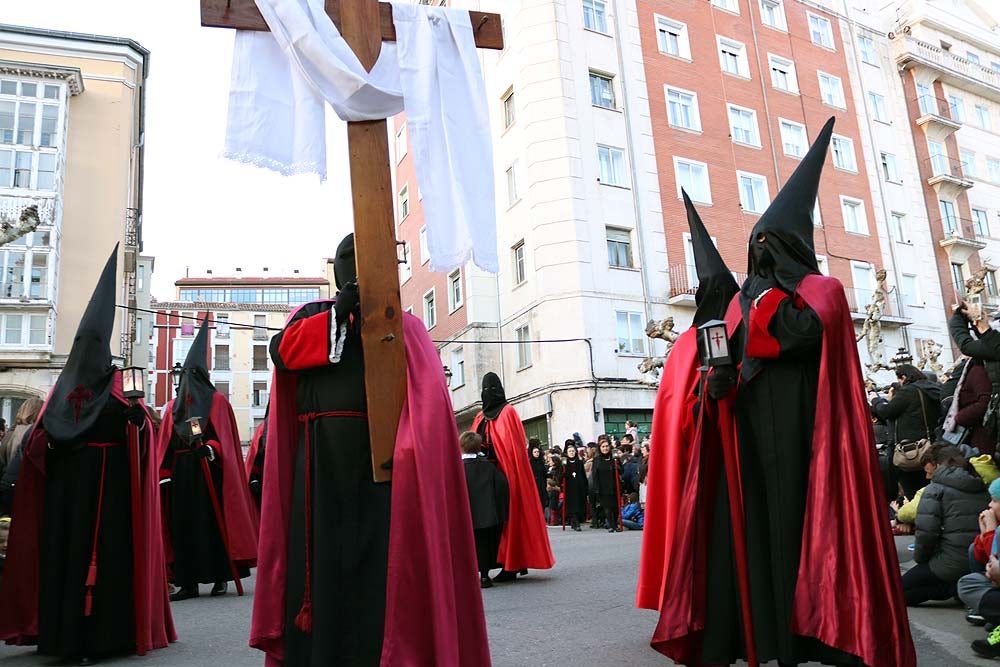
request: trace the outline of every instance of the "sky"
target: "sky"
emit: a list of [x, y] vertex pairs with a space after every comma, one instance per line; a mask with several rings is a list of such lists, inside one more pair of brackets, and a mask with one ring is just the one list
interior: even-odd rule
[[164, 301], [174, 298], [174, 281], [189, 272], [203, 276], [208, 268], [216, 275], [233, 275], [235, 266], [242, 267], [244, 275], [258, 275], [265, 265], [273, 276], [298, 268], [303, 276], [323, 275], [323, 258], [332, 255], [341, 238], [352, 229], [352, 219], [346, 145], [346, 124], [329, 117], [329, 179], [321, 185], [316, 176], [287, 177], [221, 158], [230, 78], [233, 31], [200, 27], [199, 0], [33, 0], [29, 2], [5, 2], [2, 23], [131, 38], [150, 50], [145, 145], [144, 254], [156, 257], [152, 288], [154, 297]]

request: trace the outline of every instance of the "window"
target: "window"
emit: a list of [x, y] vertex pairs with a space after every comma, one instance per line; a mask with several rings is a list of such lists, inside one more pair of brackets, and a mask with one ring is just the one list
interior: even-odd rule
[[[0, 83], [0, 93], [7, 97], [0, 102], [0, 144], [17, 145], [19, 150], [0, 151], [0, 187], [51, 190], [55, 188], [56, 151], [61, 107], [58, 103], [60, 86], [52, 85], [39, 86], [36, 82], [5, 80]], [[45, 104], [38, 101], [39, 93], [44, 91], [44, 99], [55, 99], [57, 104]]]
[[934, 175], [950, 174], [948, 159], [943, 144], [932, 140], [928, 140], [928, 148], [932, 169]]
[[975, 152], [963, 149], [960, 152], [960, 156], [963, 173], [964, 176], [968, 178], [976, 178], [977, 176], [975, 156]]
[[868, 263], [852, 261], [851, 263], [853, 284], [856, 301], [854, 305], [856, 312], [863, 312], [864, 308], [871, 300], [875, 287], [875, 277], [873, 267]]
[[826, 256], [817, 255], [816, 258], [817, 262], [817, 266], [821, 274], [825, 276], [829, 276], [829, 269], [828, 260]]
[[857, 168], [853, 144], [852, 140], [843, 136], [833, 135], [832, 142], [831, 141], [835, 167], [844, 170], [856, 172]]
[[504, 129], [508, 128], [512, 126], [516, 119], [515, 112], [515, 102], [513, 89], [509, 88], [502, 97], [502, 102], [504, 118]]
[[998, 291], [998, 284], [995, 270], [987, 270], [985, 277], [985, 285], [988, 294], [993, 297], [1000, 295]]
[[866, 216], [863, 202], [859, 200], [841, 196], [841, 204], [845, 228], [846, 232], [868, 235], [868, 230]]
[[1000, 62], [995, 61], [991, 61], [990, 66], [991, 69], [995, 72], [1000, 73]]
[[399, 192], [398, 198], [399, 212], [399, 220], [401, 224], [408, 216], [410, 211], [408, 188], [408, 184], [405, 184]]
[[591, 99], [592, 105], [608, 109], [616, 109], [612, 77], [594, 72], [589, 72]]
[[728, 105], [728, 109], [731, 134], [733, 141], [739, 143], [754, 146], [760, 146], [760, 139], [756, 115], [756, 111], [732, 105]]
[[426, 293], [423, 298], [423, 317], [425, 326], [428, 330], [436, 326], [436, 303], [435, 290], [433, 289]]
[[519, 197], [517, 181], [517, 162], [515, 161], [505, 171], [506, 177], [508, 208], [519, 200]]
[[987, 211], [973, 208], [972, 213], [974, 228], [977, 237], [989, 237], [989, 228]]
[[139, 343], [143, 341], [143, 318], [137, 316], [136, 321], [136, 331], [134, 343]]
[[812, 220], [814, 227], [822, 227], [821, 210], [820, 203], [818, 197], [817, 197], [814, 203], [814, 206], [812, 212]]
[[880, 122], [887, 123], [891, 122], [888, 115], [884, 96], [870, 91], [868, 94], [871, 108], [871, 112], [874, 120]]
[[770, 203], [767, 184], [765, 177], [758, 175], [737, 171], [741, 208], [747, 212], [761, 214]]
[[463, 298], [461, 270], [457, 269], [448, 275], [448, 297], [449, 313], [453, 312], [463, 305]]
[[991, 130], [991, 121], [988, 106], [977, 104], [975, 107], [977, 121], [977, 125], [981, 128], [987, 130]]
[[690, 60], [691, 54], [688, 32], [686, 24], [671, 19], [660, 15], [656, 15], [656, 28], [659, 51], [663, 54]]
[[680, 199], [682, 187], [692, 200], [701, 203], [712, 204], [708, 168], [705, 163], [681, 158], [674, 156], [675, 178], [677, 184], [677, 195]]
[[215, 381], [213, 378], [213, 383], [217, 392], [221, 395], [229, 399], [230, 393], [230, 383], [227, 381]]
[[617, 335], [617, 353], [628, 355], [645, 355], [645, 338], [643, 314], [638, 312], [616, 311]]
[[987, 174], [989, 180], [995, 183], [1000, 183], [1000, 159], [992, 158], [986, 158]]
[[865, 63], [873, 65], [878, 65], [877, 56], [873, 39], [867, 36], [859, 35], [858, 40], [858, 46], [862, 61]]
[[964, 123], [965, 119], [964, 103], [963, 99], [955, 95], [949, 95], [948, 98], [951, 119], [957, 122]]
[[36, 232], [9, 243], [7, 249], [0, 249], [0, 298], [15, 299], [37, 299], [50, 300], [49, 262], [48, 233]]
[[266, 326], [266, 315], [260, 314], [255, 314], [254, 319], [253, 340], [266, 340], [269, 338]]
[[268, 399], [267, 382], [265, 381], [254, 381], [252, 387], [252, 407], [257, 408], [266, 407]]
[[407, 127], [404, 123], [396, 134], [395, 143], [395, 151], [397, 163], [400, 162], [407, 153], [408, 148], [407, 141]]
[[252, 370], [255, 371], [268, 371], [268, 345], [253, 345]]
[[519, 285], [525, 282], [526, 278], [525, 251], [523, 240], [512, 247], [512, 263], [514, 282], [515, 285]]
[[606, 9], [606, 4], [605, 0], [583, 0], [583, 9], [584, 27], [589, 30], [606, 34], [608, 35]]
[[428, 248], [426, 227], [422, 227], [419, 232], [419, 247], [421, 264], [426, 264], [429, 260], [429, 253]]
[[668, 121], [671, 126], [697, 131], [701, 130], [700, 118], [697, 94], [677, 88], [665, 87], [665, 92], [668, 114]]
[[453, 389], [459, 388], [465, 384], [465, 368], [464, 351], [463, 347], [459, 346], [451, 351], [450, 358], [450, 369], [452, 372], [450, 387]]
[[226, 371], [230, 370], [230, 349], [228, 344], [223, 345], [219, 344], [214, 346], [213, 364], [214, 370]]
[[515, 332], [517, 343], [517, 367], [519, 371], [530, 366], [532, 362], [530, 335], [530, 328], [528, 323], [517, 328]]
[[412, 265], [411, 246], [409, 242], [404, 242], [401, 247], [400, 268], [400, 282], [402, 283], [409, 279], [412, 275]]
[[846, 104], [841, 79], [837, 77], [821, 72], [818, 73], [822, 99], [825, 104], [839, 108], [846, 108]]
[[965, 292], [964, 285], [965, 280], [963, 268], [961, 264], [952, 263], [951, 266], [952, 271], [953, 287], [956, 294], [963, 296]]
[[716, 7], [738, 14], [739, 13], [738, 0], [711, 0], [711, 4]]
[[904, 304], [910, 307], [924, 307], [920, 297], [920, 291], [918, 285], [918, 279], [916, 275], [908, 274], [901, 274], [901, 282], [900, 286], [902, 293]]
[[939, 200], [939, 206], [942, 218], [942, 226], [946, 235], [950, 236], [959, 235], [959, 224], [955, 209], [954, 202], [943, 200]]
[[794, 64], [791, 60], [771, 54], [767, 54], [771, 73], [771, 79], [773, 87], [783, 91], [797, 94], [799, 92]]
[[976, 65], [981, 65], [981, 61], [979, 56], [975, 53], [967, 50], [966, 55], [966, 59], [970, 62]]
[[916, 85], [918, 105], [921, 113], [925, 115], [928, 114], [936, 114], [937, 110], [934, 97], [931, 88], [926, 84], [918, 83]]
[[833, 34], [831, 23], [828, 19], [811, 13], [807, 13], [812, 43], [831, 49], [834, 49]]
[[606, 231], [608, 255], [608, 262], [610, 267], [625, 268], [633, 268], [631, 245], [631, 234], [629, 230], [619, 229], [608, 227]]
[[599, 181], [603, 184], [621, 186], [626, 187], [627, 183], [625, 174], [624, 153], [622, 150], [605, 146], [598, 146], [599, 170]]
[[895, 155], [890, 153], [882, 152], [881, 155], [881, 165], [884, 179], [889, 182], [899, 183], [902, 181], [899, 177]]
[[742, 43], [721, 36], [717, 36], [717, 42], [720, 60], [720, 64], [723, 72], [745, 78], [750, 78], [749, 64], [747, 59], [746, 50]]
[[909, 244], [910, 242], [907, 223], [905, 214], [896, 212], [891, 212], [891, 221], [896, 242], [897, 241], [903, 243]]
[[146, 266], [140, 263], [137, 268], [137, 281], [136, 286], [137, 290], [142, 291], [144, 290], [145, 280], [145, 272]]
[[804, 125], [791, 121], [779, 119], [779, 125], [784, 154], [793, 157], [803, 157], [807, 149], [807, 140]]
[[764, 25], [770, 27], [783, 31], [787, 29], [782, 0], [760, 0], [761, 21]]

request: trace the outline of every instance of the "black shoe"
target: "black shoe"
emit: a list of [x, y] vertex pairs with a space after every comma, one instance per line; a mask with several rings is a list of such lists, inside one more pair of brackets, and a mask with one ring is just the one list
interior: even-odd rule
[[494, 584], [491, 579], [487, 576], [488, 577], [481, 577], [481, 588], [484, 589], [492, 588]]
[[225, 595], [228, 590], [228, 582], [224, 581], [216, 582], [211, 591], [210, 595], [214, 597], [221, 596]]
[[181, 587], [178, 591], [170, 595], [169, 598], [171, 602], [175, 602], [199, 597], [199, 591], [197, 587], [191, 588]]
[[525, 576], [528, 574], [528, 570], [526, 569], [522, 569], [517, 573], [521, 576]]
[[578, 525], [572, 528], [572, 530], [579, 532], [582, 532], [582, 528]]
[[971, 645], [972, 650], [979, 656], [989, 658], [1000, 658], [1000, 628], [996, 628], [984, 639], [979, 639], [972, 642]]
[[513, 581], [517, 578], [517, 572], [503, 570], [493, 578], [493, 583], [503, 583]]
[[986, 622], [984, 618], [979, 614], [971, 611], [965, 615], [965, 619], [968, 623], [974, 626], [984, 626]]

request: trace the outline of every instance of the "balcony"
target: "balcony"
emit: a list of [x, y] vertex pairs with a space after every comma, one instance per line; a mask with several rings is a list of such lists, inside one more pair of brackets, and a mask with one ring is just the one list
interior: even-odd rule
[[962, 122], [958, 117], [956, 110], [952, 108], [946, 100], [929, 95], [921, 95], [916, 98], [917, 105], [921, 114], [916, 121], [917, 125], [921, 127], [925, 133], [927, 139], [942, 143], [962, 126]]
[[[911, 319], [904, 316], [900, 298], [899, 290], [893, 290], [886, 295], [886, 299], [882, 307], [882, 313], [881, 324], [886, 325], [906, 325], [911, 323]], [[845, 293], [853, 320], [864, 322], [866, 315], [865, 311], [868, 305], [872, 302], [874, 294], [873, 290], [845, 287]]]
[[964, 218], [949, 216], [942, 216], [934, 222], [942, 231], [944, 238], [938, 243], [947, 252], [950, 263], [955, 264], [965, 264], [973, 254], [986, 247], [986, 243], [977, 240], [974, 221]]
[[[695, 294], [699, 284], [695, 266], [686, 264], [674, 264], [669, 267], [669, 284], [670, 288], [668, 301], [668, 305], [695, 308]], [[738, 285], [742, 285], [747, 277], [747, 273], [731, 272]]]
[[933, 187], [939, 199], [948, 200], [955, 200], [958, 195], [974, 186], [974, 182], [964, 177], [961, 161], [946, 156], [941, 153], [924, 160], [922, 167], [925, 173], [931, 174], [927, 181], [928, 185]]
[[38, 206], [38, 214], [41, 226], [52, 226], [56, 225], [61, 204], [56, 197], [34, 197], [0, 196], [0, 217], [12, 221], [17, 221], [26, 207], [34, 205]]
[[948, 84], [996, 101], [1000, 101], [1000, 73], [908, 35], [896, 37], [893, 43], [896, 63], [904, 69], [923, 66], [931, 69], [940, 75], [936, 78]]

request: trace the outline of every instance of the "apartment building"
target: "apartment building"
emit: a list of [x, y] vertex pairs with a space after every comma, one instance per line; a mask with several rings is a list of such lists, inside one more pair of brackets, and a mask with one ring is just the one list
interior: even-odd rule
[[[136, 269], [142, 245], [142, 202], [144, 103], [150, 53], [132, 39], [81, 34], [0, 24], [0, 217], [15, 223], [26, 206], [37, 205], [41, 223], [37, 230], [0, 248], [0, 328], [0, 415], [10, 422], [21, 402], [28, 397], [45, 397], [64, 366], [81, 316], [108, 255], [117, 242], [121, 244], [119, 260], [119, 304], [136, 305]], [[132, 355], [133, 321], [123, 308], [115, 325], [112, 350], [120, 364], [128, 363]]]
[[151, 389], [149, 403], [161, 411], [174, 396], [179, 368], [184, 362], [202, 320], [208, 315], [211, 329], [206, 364], [216, 389], [228, 397], [233, 408], [242, 441], [248, 442], [257, 426], [264, 418], [270, 390], [272, 364], [268, 352], [269, 338], [282, 329], [290, 312], [302, 303], [329, 296], [329, 282], [326, 277], [280, 276], [226, 277], [209, 275], [197, 278], [187, 277], [175, 281], [176, 300], [167, 302], [153, 302], [152, 308], [155, 312], [152, 355], [155, 361], [149, 373]]

